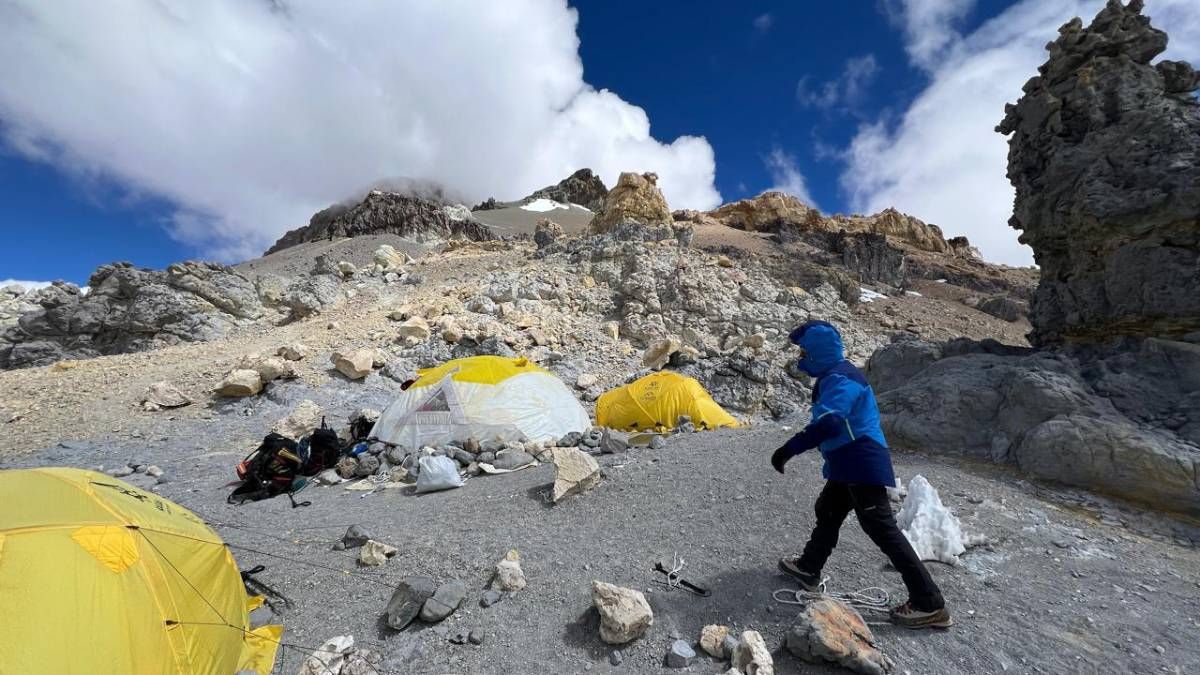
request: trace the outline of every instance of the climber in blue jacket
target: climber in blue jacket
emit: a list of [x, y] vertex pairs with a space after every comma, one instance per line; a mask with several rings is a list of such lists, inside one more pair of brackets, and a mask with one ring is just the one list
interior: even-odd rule
[[840, 333], [826, 321], [808, 321], [791, 331], [790, 340], [802, 350], [797, 366], [815, 379], [812, 394], [812, 419], [808, 426], [772, 454], [771, 463], [782, 474], [788, 460], [816, 446], [824, 457], [823, 475], [827, 482], [815, 504], [816, 524], [801, 556], [784, 559], [779, 562], [781, 571], [796, 578], [805, 590], [817, 592], [822, 584], [821, 571], [837, 543], [841, 525], [850, 511], [854, 511], [863, 530], [899, 571], [910, 595], [908, 601], [890, 611], [892, 622], [911, 628], [947, 628], [953, 624], [939, 589], [895, 522], [886, 488], [896, 485], [888, 446], [880, 426], [880, 415], [872, 390], [858, 368], [845, 359]]

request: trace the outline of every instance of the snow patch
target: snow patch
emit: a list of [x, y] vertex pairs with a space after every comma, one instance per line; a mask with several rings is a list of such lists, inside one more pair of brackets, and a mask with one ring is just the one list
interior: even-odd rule
[[864, 287], [860, 287], [860, 302], [871, 302], [878, 299], [883, 299], [887, 297], [886, 295]]
[[571, 203], [570, 206], [573, 209], [581, 210], [590, 213], [594, 213], [589, 209], [588, 208], [578, 204]]
[[936, 283], [940, 283], [943, 284], [948, 282], [948, 280], [944, 278], [942, 278], [936, 280]]
[[937, 491], [923, 476], [917, 475], [908, 484], [906, 497], [897, 518], [899, 526], [921, 560], [934, 560], [953, 565], [959, 564], [959, 556], [966, 551], [968, 540], [963, 534], [961, 524], [948, 507], [943, 504]]
[[544, 198], [538, 198], [527, 204], [520, 206], [519, 209], [536, 212], [546, 212], [558, 209], [570, 209], [570, 205]]
[[920, 293], [915, 291], [908, 290], [910, 291], [905, 291], [905, 294], [909, 296], [916, 297], [922, 297], [924, 296]]

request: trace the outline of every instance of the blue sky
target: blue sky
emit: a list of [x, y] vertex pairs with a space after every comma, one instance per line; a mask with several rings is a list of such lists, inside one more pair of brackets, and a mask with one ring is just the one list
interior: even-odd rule
[[[431, 177], [461, 192], [465, 199], [518, 197], [581, 166], [595, 167], [610, 184], [619, 169], [656, 170], [672, 206], [706, 208], [776, 187], [792, 192], [827, 212], [876, 211], [893, 205], [977, 242], [991, 259], [1020, 265], [1032, 259], [1004, 224], [1012, 201], [1004, 174], [1004, 140], [990, 130], [1044, 55], [1041, 47], [1071, 15], [1094, 15], [1100, 0], [866, 0], [843, 3], [668, 1], [635, 4], [596, 0], [552, 0], [518, 0], [461, 11], [446, 3], [363, 3], [361, 9], [334, 11], [313, 0], [292, 0], [278, 10], [265, 3], [133, 2], [114, 12], [90, 3], [18, 1], [0, 14], [0, 113], [0, 195], [7, 246], [0, 250], [0, 278], [85, 282], [94, 266], [117, 259], [157, 268], [183, 258], [240, 259], [257, 253], [318, 208], [378, 181], [399, 176]], [[1200, 56], [1200, 8], [1188, 0], [1150, 0], [1148, 13], [1171, 31], [1175, 58]], [[144, 40], [112, 42], [106, 36], [136, 26]]]

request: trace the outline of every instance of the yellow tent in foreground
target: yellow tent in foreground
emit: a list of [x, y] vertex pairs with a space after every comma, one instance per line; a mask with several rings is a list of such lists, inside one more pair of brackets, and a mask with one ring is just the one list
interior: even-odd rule
[[218, 535], [193, 513], [157, 495], [102, 474], [68, 467], [0, 471], [0, 593], [4, 609], [0, 614], [0, 671], [18, 673], [231, 674], [243, 669], [266, 675], [272, 668], [283, 627], [272, 625], [250, 631], [247, 612], [262, 599], [247, 597], [236, 562]]
[[708, 429], [740, 426], [738, 421], [721, 408], [698, 381], [674, 372], [664, 371], [645, 376], [631, 383], [605, 393], [596, 402], [597, 425], [624, 430], [665, 430], [674, 427], [680, 415], [689, 415], [697, 428]]

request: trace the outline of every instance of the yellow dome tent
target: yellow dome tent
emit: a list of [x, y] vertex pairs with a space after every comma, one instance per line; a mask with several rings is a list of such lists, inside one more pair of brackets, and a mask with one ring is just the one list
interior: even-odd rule
[[243, 670], [265, 674], [271, 671], [283, 627], [272, 625], [250, 630], [247, 611], [263, 600], [247, 596], [235, 561], [220, 537], [193, 513], [161, 497], [102, 474], [67, 467], [0, 471], [0, 593], [5, 609], [0, 614], [0, 671], [18, 673], [230, 674]]
[[420, 370], [418, 379], [384, 410], [370, 435], [383, 441], [405, 445], [413, 448], [473, 437], [479, 440], [556, 440], [572, 431], [585, 432], [591, 425], [587, 413], [569, 388], [554, 374], [525, 359], [483, 355], [452, 360], [433, 368]]
[[740, 426], [739, 422], [720, 407], [699, 382], [692, 378], [668, 370], [645, 376], [631, 383], [605, 393], [596, 401], [596, 416], [598, 425], [621, 430], [663, 430], [674, 428], [680, 415], [689, 415], [696, 428], [711, 429]]

